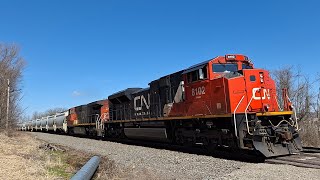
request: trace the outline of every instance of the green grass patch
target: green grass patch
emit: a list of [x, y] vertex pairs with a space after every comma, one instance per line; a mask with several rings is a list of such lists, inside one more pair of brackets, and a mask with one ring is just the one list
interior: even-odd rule
[[66, 171], [66, 167], [64, 166], [52, 166], [54, 167], [49, 167], [48, 169], [49, 173], [55, 176], [57, 176], [62, 177], [66, 179], [70, 179], [71, 178], [73, 174], [69, 172]]
[[75, 172], [71, 172], [71, 169], [74, 169], [71, 164], [68, 163], [68, 155], [66, 152], [58, 151], [48, 151], [48, 158], [51, 158], [49, 159], [47, 164], [48, 172], [52, 175], [64, 178], [65, 179], [69, 179], [73, 176]]

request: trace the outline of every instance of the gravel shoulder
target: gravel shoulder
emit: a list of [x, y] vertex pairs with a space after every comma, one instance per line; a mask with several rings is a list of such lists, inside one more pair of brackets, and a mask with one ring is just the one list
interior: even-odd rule
[[248, 164], [244, 166], [238, 170], [236, 170], [229, 174], [224, 177], [224, 179], [236, 180], [239, 179], [268, 179], [272, 180], [276, 179], [291, 180], [316, 180], [320, 178], [320, 170], [316, 169], [307, 168], [303, 168], [287, 165], [283, 165], [263, 164], [265, 163], [257, 164], [252, 164], [248, 163]]
[[130, 174], [130, 179], [301, 179], [318, 179], [320, 176], [320, 170], [301, 168], [288, 165], [274, 165], [261, 163], [259, 164], [249, 163], [216, 158], [209, 156], [199, 155], [173, 151], [124, 144], [112, 142], [73, 137], [67, 136], [32, 132], [31, 134], [37, 138], [48, 142], [65, 146], [77, 150], [99, 155], [106, 156], [111, 160], [113, 160], [117, 166], [128, 174]]

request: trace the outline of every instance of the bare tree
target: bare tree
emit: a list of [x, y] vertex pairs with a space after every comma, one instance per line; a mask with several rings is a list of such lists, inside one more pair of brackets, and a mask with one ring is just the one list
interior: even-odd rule
[[48, 116], [53, 115], [57, 113], [63, 112], [67, 110], [66, 108], [56, 107], [58, 108], [53, 108], [49, 109], [44, 112], [40, 112], [36, 111], [32, 114], [32, 116], [30, 120], [33, 120]]
[[21, 83], [22, 73], [25, 66], [25, 62], [23, 58], [19, 54], [19, 49], [16, 45], [12, 45], [4, 44], [0, 43], [0, 130], [8, 125], [9, 127], [14, 124], [19, 118], [22, 114], [22, 110], [20, 105], [21, 97]]
[[28, 120], [33, 120], [38, 119], [42, 117], [42, 113], [37, 112], [39, 111], [34, 111], [36, 112], [32, 112], [34, 113], [32, 114], [31, 119]]
[[292, 102], [299, 119], [302, 119], [310, 115], [312, 106], [314, 103], [313, 101], [315, 97], [313, 97], [311, 92], [312, 88], [312, 86], [317, 80], [311, 83], [308, 77], [307, 76], [302, 74], [300, 68], [296, 68], [292, 66], [287, 66], [289, 67], [284, 67], [277, 70], [273, 71], [273, 75], [275, 80], [277, 89], [278, 99], [279, 104], [283, 107], [284, 98], [286, 98], [287, 97], [282, 97], [282, 91], [283, 89], [287, 89], [288, 94], [288, 98], [289, 96]]
[[315, 83], [317, 86], [316, 90], [315, 88], [316, 92], [312, 94], [314, 94], [314, 97], [313, 98], [315, 99], [313, 103], [312, 101], [312, 111], [316, 112], [315, 113], [316, 118], [319, 119], [320, 117], [320, 83], [319, 85], [320, 79], [320, 75], [318, 72], [317, 77], [317, 78], [315, 82]]
[[287, 66], [289, 67], [284, 67], [280, 69], [273, 71], [272, 75], [273, 74], [276, 84], [278, 99], [279, 104], [282, 109], [285, 107], [283, 107], [284, 103], [284, 100], [282, 96], [282, 91], [283, 89], [287, 89], [289, 98], [293, 93], [293, 87], [292, 87], [294, 80], [294, 75], [292, 70], [292, 66]]

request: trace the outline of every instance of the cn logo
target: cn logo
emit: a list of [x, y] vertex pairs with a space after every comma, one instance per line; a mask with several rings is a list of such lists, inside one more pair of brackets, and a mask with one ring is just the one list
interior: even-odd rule
[[146, 99], [143, 95], [139, 96], [136, 96], [134, 99], [134, 107], [135, 111], [141, 111], [143, 106], [147, 107], [145, 108], [149, 110], [150, 106], [150, 94], [148, 94], [148, 103]]
[[[262, 100], [260, 99], [265, 100], [266, 98], [269, 99], [270, 99], [270, 90], [268, 89], [254, 88], [252, 89], [253, 99], [256, 100]], [[258, 91], [263, 91], [261, 92]]]

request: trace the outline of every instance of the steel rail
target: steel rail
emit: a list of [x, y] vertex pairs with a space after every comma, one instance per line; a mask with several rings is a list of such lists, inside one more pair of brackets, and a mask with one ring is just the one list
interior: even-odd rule
[[287, 156], [283, 156], [277, 157], [271, 159], [267, 159], [266, 158], [265, 163], [274, 164], [286, 164], [295, 166], [300, 167], [311, 168], [320, 169], [320, 155], [319, 148], [315, 148], [307, 147], [309, 148], [304, 147], [302, 152], [299, 153], [299, 154]]

